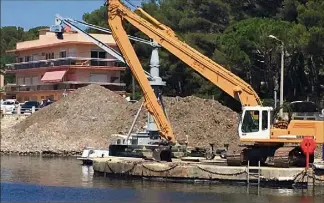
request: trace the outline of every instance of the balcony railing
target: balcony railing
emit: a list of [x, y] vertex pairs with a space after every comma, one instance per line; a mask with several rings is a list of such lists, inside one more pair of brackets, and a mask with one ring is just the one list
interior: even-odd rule
[[43, 60], [25, 62], [9, 64], [6, 64], [6, 70], [19, 70], [23, 69], [40, 68], [48, 67], [67, 66], [75, 65], [82, 66], [100, 66], [121, 67], [125, 67], [125, 64], [121, 62], [116, 59], [108, 59], [92, 58], [72, 57], [65, 57], [67, 58], [62, 58]]

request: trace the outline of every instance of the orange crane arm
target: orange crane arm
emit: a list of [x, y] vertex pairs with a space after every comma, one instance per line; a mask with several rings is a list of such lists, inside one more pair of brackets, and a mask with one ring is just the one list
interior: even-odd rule
[[163, 111], [151, 86], [147, 78], [140, 62], [135, 52], [129, 39], [127, 34], [123, 28], [122, 23], [122, 16], [118, 15], [118, 10], [112, 9], [114, 6], [112, 3], [109, 7], [108, 18], [108, 22], [112, 31], [112, 35], [118, 46], [121, 52], [128, 64], [132, 72], [139, 84], [143, 92], [143, 96], [145, 100], [145, 106], [149, 112], [153, 115], [154, 120], [162, 137], [166, 138], [169, 142], [174, 143], [175, 139], [171, 126]]
[[[130, 44], [121, 22], [122, 18], [126, 20], [135, 27], [144, 33], [159, 44], [195, 70], [229, 95], [241, 102], [242, 106], [261, 106], [262, 104], [260, 98], [250, 85], [240, 78], [220, 65], [210, 59], [177, 38], [172, 30], [158, 21], [140, 8], [136, 9], [147, 18], [145, 19], [140, 16], [121, 3], [120, 0], [109, 0], [108, 5], [108, 22], [112, 29], [118, 44], [123, 49], [123, 53], [127, 58], [131, 58], [135, 61], [128, 62], [140, 67], [140, 65], [133, 49]], [[146, 85], [143, 85], [143, 90], [147, 89]]]

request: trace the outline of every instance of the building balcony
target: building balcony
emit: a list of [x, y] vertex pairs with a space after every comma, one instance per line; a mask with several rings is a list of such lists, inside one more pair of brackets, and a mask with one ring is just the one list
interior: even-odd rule
[[67, 67], [83, 67], [104, 68], [108, 68], [114, 70], [114, 69], [118, 70], [122, 70], [125, 69], [125, 64], [115, 59], [106, 59], [94, 58], [72, 57], [67, 57], [65, 58], [60, 58], [43, 60], [24, 62], [18, 63], [6, 64], [6, 71], [7, 73], [14, 72], [18, 70], [23, 70], [40, 68], [44, 68]]

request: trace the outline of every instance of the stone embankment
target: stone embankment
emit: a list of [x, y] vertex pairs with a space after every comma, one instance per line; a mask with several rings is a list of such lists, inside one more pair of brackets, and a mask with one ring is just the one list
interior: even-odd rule
[[[1, 152], [5, 153], [67, 155], [75, 155], [82, 152], [83, 147], [88, 146], [99, 148], [107, 148], [112, 140], [111, 135], [119, 133], [127, 134], [134, 117], [141, 104], [141, 101], [133, 104], [128, 102], [120, 96], [98, 85], [89, 85], [76, 91], [68, 96], [42, 109], [27, 117], [7, 116], [1, 119]], [[238, 114], [214, 100], [207, 100], [191, 96], [184, 98], [164, 98], [168, 116], [177, 139], [183, 141], [188, 137], [189, 145], [204, 147], [208, 147], [210, 143], [215, 143], [216, 147], [221, 147], [225, 144], [237, 145], [239, 142], [237, 132], [237, 128]], [[138, 131], [145, 125], [147, 112], [143, 110], [135, 126], [134, 131]]]

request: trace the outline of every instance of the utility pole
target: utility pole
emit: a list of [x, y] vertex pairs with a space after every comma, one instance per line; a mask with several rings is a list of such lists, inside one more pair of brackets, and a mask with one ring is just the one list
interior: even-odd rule
[[280, 40], [275, 36], [273, 35], [269, 35], [268, 37], [276, 40], [281, 43], [281, 62], [280, 79], [280, 108], [281, 106], [279, 113], [279, 115], [282, 119], [283, 117], [283, 98], [284, 82], [284, 51], [285, 53], [284, 46], [284, 42]]
[[132, 73], [132, 100], [135, 100], [135, 79]]
[[[283, 99], [284, 83], [284, 44], [281, 40], [281, 68], [280, 85], [280, 106], [283, 107]], [[283, 108], [281, 108], [279, 114], [282, 119], [283, 117]]]
[[277, 108], [277, 93], [279, 88], [278, 85], [278, 77], [277, 73], [274, 77], [274, 108]]

